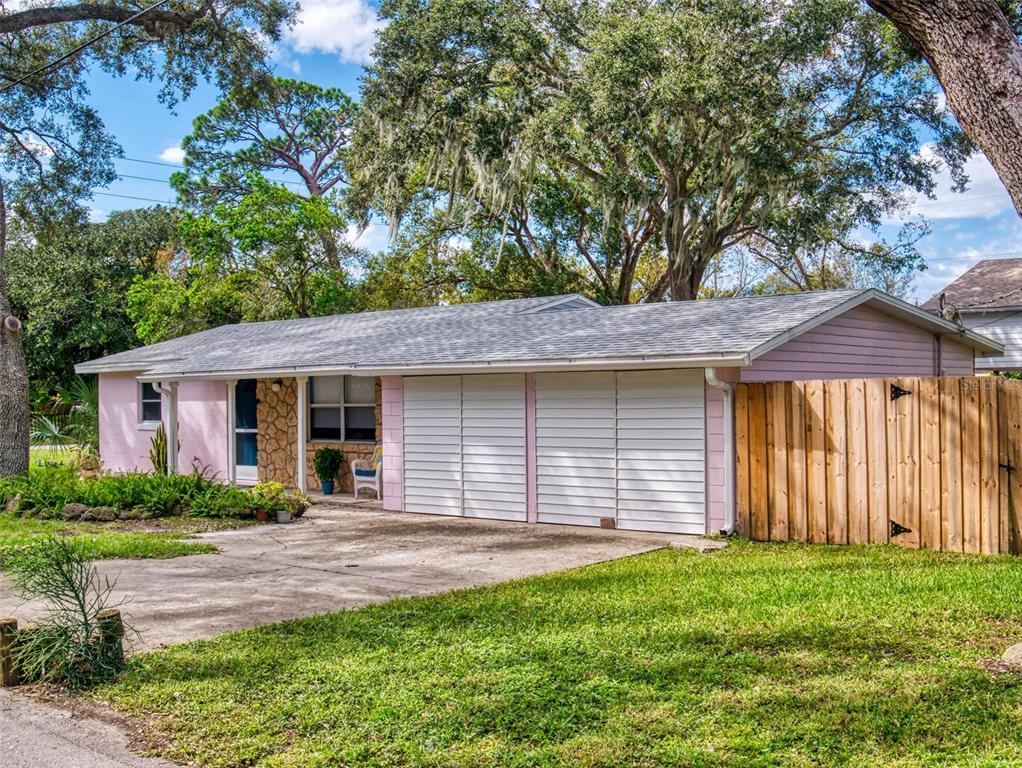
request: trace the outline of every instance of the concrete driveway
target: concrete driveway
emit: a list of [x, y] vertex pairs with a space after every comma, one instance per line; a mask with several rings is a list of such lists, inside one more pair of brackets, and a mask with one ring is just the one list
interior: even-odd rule
[[[581, 566], [661, 548], [680, 538], [674, 536], [382, 512], [363, 508], [312, 507], [302, 520], [287, 526], [271, 525], [201, 535], [218, 546], [222, 554], [189, 556], [166, 560], [114, 560], [98, 563], [100, 573], [117, 579], [116, 597], [130, 601], [122, 609], [142, 635], [140, 648], [149, 649], [287, 619], [355, 607], [401, 596], [425, 595]], [[19, 606], [7, 586], [0, 580], [0, 615], [31, 619], [32, 606]]]

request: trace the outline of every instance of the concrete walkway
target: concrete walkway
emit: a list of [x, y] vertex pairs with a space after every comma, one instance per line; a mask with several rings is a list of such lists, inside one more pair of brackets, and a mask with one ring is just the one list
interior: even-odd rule
[[175, 768], [175, 764], [162, 760], [136, 757], [129, 750], [129, 738], [122, 722], [98, 719], [93, 712], [81, 713], [50, 705], [0, 688], [0, 765], [7, 768]]
[[[375, 603], [402, 596], [426, 595], [576, 567], [669, 546], [676, 536], [393, 513], [363, 508], [318, 506], [290, 526], [268, 525], [201, 535], [221, 548], [221, 554], [188, 556], [165, 560], [113, 560], [97, 563], [101, 574], [117, 580], [114, 598], [128, 601], [121, 609], [142, 637], [134, 649], [150, 649], [278, 621]], [[0, 615], [31, 619], [35, 606], [19, 606], [8, 588], [0, 581]]]

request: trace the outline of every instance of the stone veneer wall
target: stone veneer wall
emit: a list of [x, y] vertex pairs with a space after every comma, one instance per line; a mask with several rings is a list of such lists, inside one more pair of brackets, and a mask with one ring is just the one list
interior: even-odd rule
[[[273, 391], [272, 384], [275, 379], [261, 379], [257, 381], [258, 461], [258, 477], [261, 482], [276, 481], [293, 487], [295, 483], [297, 459], [297, 379], [282, 379], [279, 391]], [[376, 443], [348, 442], [307, 442], [307, 487], [311, 490], [319, 489], [319, 481], [315, 474], [312, 460], [315, 449], [322, 447], [336, 448], [343, 453], [345, 462], [338, 479], [337, 491], [349, 493], [353, 490], [350, 462], [355, 459], [370, 459]], [[376, 378], [376, 442], [382, 439], [381, 383]]]

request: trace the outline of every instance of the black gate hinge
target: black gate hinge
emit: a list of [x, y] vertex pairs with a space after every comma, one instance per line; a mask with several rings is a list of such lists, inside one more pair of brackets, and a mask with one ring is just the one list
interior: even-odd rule
[[899, 535], [907, 533], [912, 533], [911, 529], [907, 528], [896, 521], [892, 520], [890, 522], [890, 537], [893, 538]]
[[901, 397], [913, 394], [911, 391], [904, 389], [897, 385], [893, 384], [891, 386], [890, 397], [891, 401], [895, 401]]

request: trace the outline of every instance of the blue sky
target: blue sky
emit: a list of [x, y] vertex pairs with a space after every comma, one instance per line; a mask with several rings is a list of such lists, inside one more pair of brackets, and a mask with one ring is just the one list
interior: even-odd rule
[[[172, 113], [157, 101], [152, 84], [98, 74], [91, 79], [92, 102], [123, 148], [124, 158], [115, 164], [122, 177], [108, 188], [97, 191], [92, 203], [94, 219], [103, 219], [111, 211], [173, 201], [173, 193], [166, 181], [180, 159], [179, 142], [189, 133], [192, 120], [215, 104], [217, 93], [210, 87], [199, 88]], [[965, 193], [952, 193], [947, 175], [940, 176], [936, 199], [912, 198], [905, 215], [885, 225], [882, 235], [893, 239], [901, 220], [927, 219], [932, 231], [919, 245], [929, 268], [917, 276], [910, 298], [923, 301], [982, 258], [1022, 257], [1022, 223], [994, 171], [980, 154], [972, 158], [966, 168], [971, 181]], [[322, 85], [337, 86], [356, 98], [362, 66], [368, 61], [377, 25], [374, 10], [363, 0], [304, 0], [299, 22], [277, 49], [277, 67], [282, 75], [299, 77]], [[376, 224], [360, 236], [359, 244], [373, 250], [386, 245], [386, 226]]]

